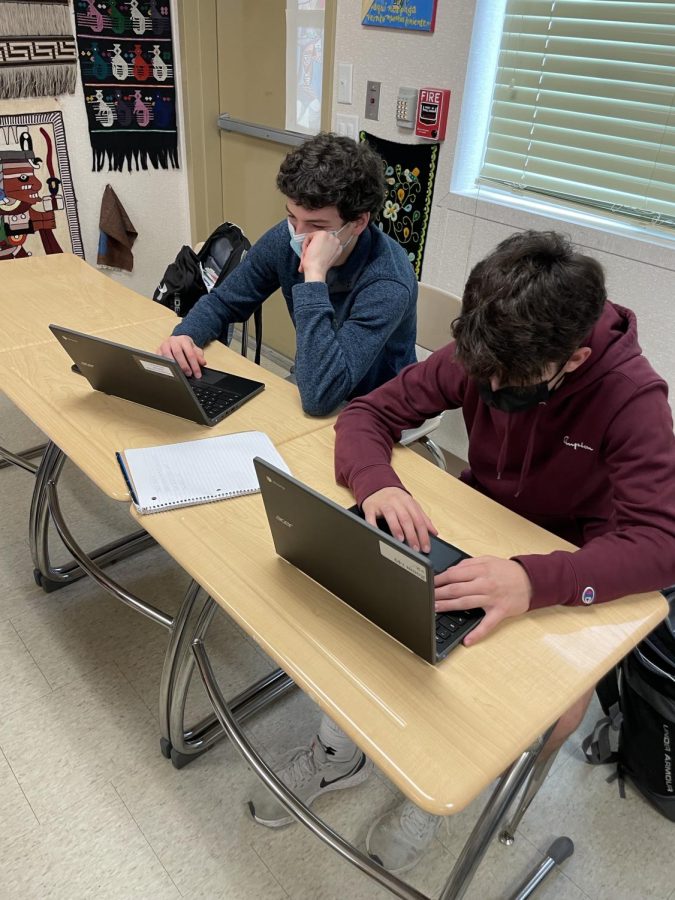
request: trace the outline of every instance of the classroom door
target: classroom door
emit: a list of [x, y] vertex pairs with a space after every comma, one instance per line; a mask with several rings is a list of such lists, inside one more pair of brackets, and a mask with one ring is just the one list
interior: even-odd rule
[[[227, 113], [233, 118], [279, 130], [286, 129], [287, 66], [294, 65], [315, 66], [322, 61], [320, 129], [330, 130], [334, 27], [337, 0], [226, 0], [195, 0], [188, 13], [183, 5], [181, 34], [187, 146], [189, 159], [193, 238], [199, 240], [225, 218], [240, 225], [252, 242], [284, 216], [285, 199], [278, 193], [275, 183], [278, 167], [291, 146], [251, 136], [218, 129], [215, 125], [218, 113]], [[295, 334], [282, 297], [279, 291], [264, 305], [264, 342], [292, 359], [295, 354]], [[287, 15], [293, 22], [293, 39], [304, 39], [304, 55], [295, 49], [287, 56]], [[311, 27], [318, 14], [324, 21], [323, 37], [313, 41]], [[303, 26], [311, 26], [304, 31], [298, 28], [299, 15]]]

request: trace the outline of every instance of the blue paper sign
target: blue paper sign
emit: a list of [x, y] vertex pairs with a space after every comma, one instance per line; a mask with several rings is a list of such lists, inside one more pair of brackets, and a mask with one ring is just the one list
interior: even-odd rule
[[434, 26], [437, 0], [362, 0], [362, 25], [434, 32]]

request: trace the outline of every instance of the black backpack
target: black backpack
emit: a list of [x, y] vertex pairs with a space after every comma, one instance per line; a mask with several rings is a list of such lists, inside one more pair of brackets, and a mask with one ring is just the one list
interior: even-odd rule
[[627, 775], [638, 791], [668, 819], [675, 822], [675, 587], [664, 592], [670, 604], [670, 615], [598, 684], [597, 693], [606, 716], [598, 721], [593, 731], [583, 742], [582, 746], [588, 763], [616, 763], [616, 773], [607, 780], [618, 778], [620, 794], [624, 796], [623, 779]]
[[[220, 284], [244, 258], [251, 245], [239, 227], [229, 222], [224, 222], [212, 232], [197, 253], [188, 246], [183, 246], [172, 263], [167, 268], [153, 295], [153, 299], [175, 312], [177, 316], [184, 317], [204, 294]], [[255, 362], [259, 364], [262, 340], [262, 312], [260, 306], [253, 314], [256, 338]], [[244, 322], [242, 345], [242, 353], [246, 356], [247, 328]], [[230, 344], [231, 328], [218, 337], [223, 343]]]

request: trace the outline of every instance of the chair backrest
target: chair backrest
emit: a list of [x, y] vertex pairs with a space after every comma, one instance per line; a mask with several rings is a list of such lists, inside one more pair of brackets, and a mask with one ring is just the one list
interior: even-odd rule
[[461, 313], [461, 299], [454, 294], [421, 282], [418, 287], [417, 316], [417, 345], [428, 351], [433, 351], [452, 341], [451, 322]]

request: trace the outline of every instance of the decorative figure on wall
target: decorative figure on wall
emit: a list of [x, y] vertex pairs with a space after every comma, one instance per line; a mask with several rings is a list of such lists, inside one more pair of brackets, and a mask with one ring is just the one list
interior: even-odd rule
[[144, 58], [142, 54], [142, 48], [140, 44], [135, 44], [134, 47], [133, 74], [134, 79], [138, 81], [145, 81], [151, 76], [152, 72], [150, 65]]
[[0, 2], [0, 100], [23, 97], [54, 96], [75, 91], [77, 52], [72, 26], [69, 4], [63, 0], [40, 0], [40, 2]]
[[99, 80], [102, 80], [106, 78], [110, 69], [109, 63], [102, 57], [97, 44], [91, 44], [91, 71], [94, 77]]
[[419, 280], [421, 276], [424, 248], [430, 215], [439, 148], [439, 143], [405, 144], [383, 140], [363, 131], [359, 134], [361, 141], [367, 141], [383, 159], [385, 168], [384, 172], [388, 190], [382, 210], [374, 222], [382, 231], [395, 239], [407, 252]]
[[103, 15], [97, 7], [94, 0], [86, 0], [86, 11], [79, 13], [76, 18], [78, 29], [81, 25], [88, 28], [94, 33], [99, 34], [104, 30], [106, 23]]
[[117, 91], [115, 94], [115, 113], [117, 124], [122, 127], [130, 125], [134, 118], [133, 114], [133, 110], [127, 98], [123, 96], [121, 91]]
[[62, 113], [54, 111], [48, 113], [0, 115], [0, 261], [36, 255], [43, 255], [63, 252], [63, 248], [84, 257], [63, 126]]
[[121, 81], [126, 80], [129, 74], [129, 65], [123, 57], [121, 53], [121, 48], [120, 44], [113, 44], [113, 55], [111, 61], [112, 74], [117, 79]]
[[147, 25], [147, 18], [140, 11], [138, 7], [138, 0], [130, 0], [131, 16], [133, 32], [138, 35], [142, 35], [145, 33]]
[[150, 122], [152, 116], [150, 110], [141, 98], [141, 90], [134, 90], [134, 96], [135, 98], [133, 111], [137, 122], [140, 127], [146, 127]]
[[160, 37], [165, 36], [168, 23], [166, 6], [163, 6], [161, 11], [157, 6], [156, 0], [150, 0], [150, 12], [152, 24], [153, 37]]
[[118, 0], [110, 0], [110, 4], [109, 8], [112, 30], [116, 35], [120, 35], [124, 33], [126, 18], [120, 11], [118, 8]]
[[95, 99], [97, 104], [96, 111], [96, 117], [98, 122], [104, 127], [108, 128], [113, 125], [115, 118], [112, 108], [103, 98], [103, 93], [101, 89], [95, 91]]
[[161, 51], [159, 45], [155, 44], [153, 47], [153, 57], [152, 61], [153, 75], [156, 81], [165, 81], [168, 75], [168, 69], [167, 65], [161, 57]]
[[169, 4], [158, 0], [73, 0], [76, 12], [78, 48], [95, 171], [100, 171], [107, 165], [109, 171], [148, 169], [149, 162], [156, 168], [178, 167], [178, 144], [175, 108], [175, 78]]

